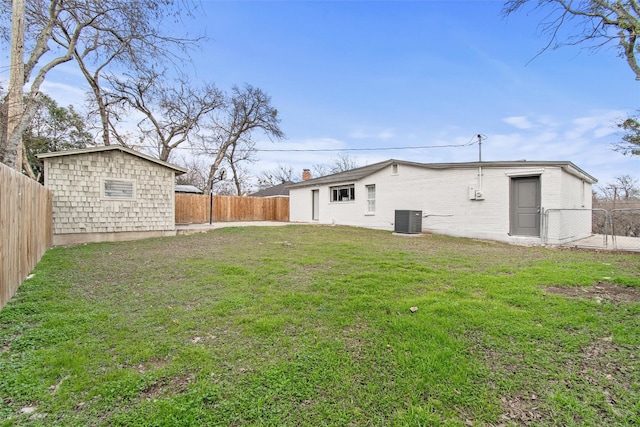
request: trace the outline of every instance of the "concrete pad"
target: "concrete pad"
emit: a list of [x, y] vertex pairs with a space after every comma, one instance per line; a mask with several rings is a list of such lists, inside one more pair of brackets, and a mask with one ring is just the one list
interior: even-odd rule
[[207, 223], [203, 224], [176, 224], [176, 231], [178, 235], [182, 235], [205, 232], [226, 227], [244, 227], [263, 226], [280, 226], [293, 225], [289, 222], [265, 221], [243, 221], [241, 222], [215, 222], [211, 224]]

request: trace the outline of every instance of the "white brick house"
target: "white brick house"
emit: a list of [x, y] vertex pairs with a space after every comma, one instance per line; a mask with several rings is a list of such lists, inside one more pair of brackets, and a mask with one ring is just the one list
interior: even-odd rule
[[[311, 222], [357, 226], [394, 231], [395, 210], [422, 211], [421, 231], [457, 236], [529, 244], [542, 243], [542, 214], [545, 209], [591, 209], [592, 198], [591, 187], [597, 180], [570, 162], [534, 161], [512, 161], [428, 164], [401, 161], [393, 159], [349, 171], [300, 182], [290, 186], [290, 221], [295, 222]], [[591, 214], [585, 210], [585, 220], [574, 239], [591, 235]], [[559, 234], [547, 236], [546, 243], [561, 243], [563, 237]]]
[[176, 174], [185, 173], [184, 169], [121, 146], [105, 146], [83, 149], [39, 154], [38, 157], [44, 161], [44, 174], [45, 186], [53, 191], [53, 245], [65, 245], [85, 242], [130, 240], [142, 238], [175, 235], [175, 202], [174, 187]]

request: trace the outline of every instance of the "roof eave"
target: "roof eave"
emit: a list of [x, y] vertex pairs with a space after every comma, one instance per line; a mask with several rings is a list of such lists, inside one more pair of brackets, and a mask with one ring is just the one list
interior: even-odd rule
[[122, 146], [100, 146], [98, 147], [94, 147], [72, 150], [60, 151], [36, 154], [36, 157], [42, 159], [74, 155], [87, 154], [98, 152], [117, 150], [136, 156], [173, 170], [179, 175], [186, 173], [187, 169], [171, 164], [153, 157]]

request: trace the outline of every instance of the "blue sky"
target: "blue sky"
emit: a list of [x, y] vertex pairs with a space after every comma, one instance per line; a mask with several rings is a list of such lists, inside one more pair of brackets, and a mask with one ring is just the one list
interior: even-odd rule
[[[297, 173], [315, 164], [330, 162], [340, 150], [352, 149], [466, 144], [478, 133], [487, 137], [482, 146], [482, 160], [570, 160], [604, 184], [625, 173], [640, 179], [640, 158], [626, 157], [609, 149], [621, 137], [613, 123], [640, 110], [640, 84], [613, 46], [593, 52], [573, 46], [548, 51], [530, 61], [548, 41], [537, 29], [542, 13], [520, 13], [505, 19], [500, 14], [503, 3], [498, 1], [240, 1], [202, 1], [203, 15], [175, 27], [176, 34], [206, 35], [210, 38], [194, 56], [193, 64], [185, 64], [185, 69], [196, 81], [213, 81], [223, 90], [235, 84], [251, 83], [268, 93], [279, 112], [287, 139], [273, 143], [256, 134], [259, 149], [330, 149], [334, 152], [259, 152], [260, 162], [250, 167], [256, 171], [274, 168], [278, 163], [293, 166]], [[391, 158], [423, 162], [460, 162], [478, 160], [478, 146], [348, 152], [361, 165]], [[61, 70], [44, 87], [63, 104], [70, 102], [59, 98], [78, 92], [76, 71], [68, 70], [68, 76]]]

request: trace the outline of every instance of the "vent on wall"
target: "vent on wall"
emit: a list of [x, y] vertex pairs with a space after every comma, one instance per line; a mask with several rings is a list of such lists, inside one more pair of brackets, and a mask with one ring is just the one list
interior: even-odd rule
[[394, 230], [396, 233], [409, 234], [418, 234], [422, 232], [422, 211], [410, 210], [395, 210], [395, 217]]
[[103, 182], [103, 191], [104, 197], [109, 198], [119, 198], [130, 199], [134, 197], [134, 186], [133, 181], [123, 180], [105, 179]]

